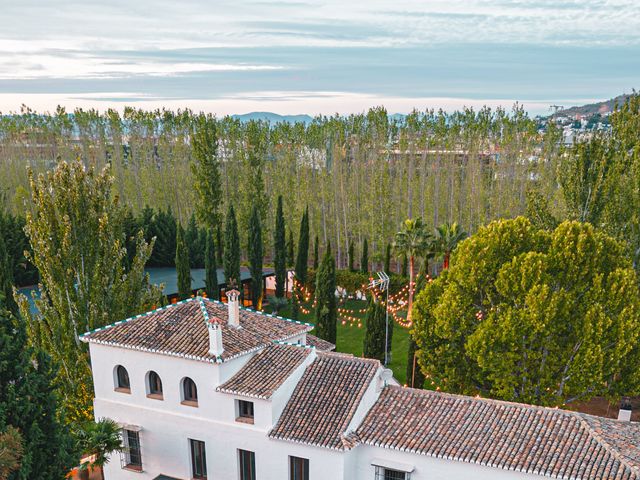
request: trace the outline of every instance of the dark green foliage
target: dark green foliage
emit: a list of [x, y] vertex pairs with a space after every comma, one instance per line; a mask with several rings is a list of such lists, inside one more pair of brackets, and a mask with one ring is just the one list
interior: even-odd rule
[[384, 363], [385, 359], [385, 337], [387, 332], [386, 325], [386, 313], [384, 303], [378, 300], [372, 295], [370, 295], [366, 318], [366, 330], [364, 340], [364, 347], [363, 351], [365, 357], [377, 359]]
[[292, 229], [289, 229], [289, 233], [288, 240], [286, 245], [287, 253], [286, 264], [287, 262], [287, 267], [293, 267], [294, 265], [294, 258], [295, 256], [294, 251], [295, 247], [293, 238], [293, 234], [291, 230]]
[[416, 388], [423, 388], [425, 377], [419, 365], [417, 358], [418, 347], [413, 335], [410, 335], [410, 339], [407, 362], [406, 384], [411, 387]]
[[198, 197], [195, 208], [199, 220], [207, 229], [214, 229], [220, 222], [220, 216], [219, 209], [221, 204], [222, 194], [217, 148], [218, 144], [217, 127], [215, 118], [209, 114], [202, 113], [194, 117], [190, 139], [194, 161], [191, 165], [193, 176], [194, 189]]
[[286, 255], [285, 222], [283, 213], [282, 196], [278, 197], [276, 216], [276, 221], [274, 233], [274, 259], [275, 279], [276, 283], [275, 294], [276, 298], [283, 298], [285, 294], [286, 280], [286, 266], [287, 260]]
[[[94, 459], [91, 464], [92, 467], [98, 467], [103, 474], [103, 466], [110, 460], [110, 455], [116, 453], [124, 451], [122, 435], [122, 427], [114, 421], [108, 418], [102, 418], [95, 422], [89, 422], [76, 432], [76, 438], [82, 453], [93, 455]], [[89, 467], [89, 462], [82, 464], [82, 467]]]
[[335, 344], [337, 333], [337, 304], [335, 295], [336, 285], [336, 277], [335, 262], [330, 249], [328, 248], [319, 267], [316, 277], [316, 289], [315, 293], [316, 297], [315, 326], [317, 336], [330, 342]]
[[154, 214], [149, 227], [148, 236], [152, 238], [156, 238], [152, 254], [147, 265], [156, 267], [165, 266], [175, 266], [176, 246], [177, 222], [170, 208], [167, 211], [159, 210]]
[[214, 300], [219, 300], [219, 291], [217, 273], [216, 250], [212, 232], [209, 230], [206, 235], [205, 262], [205, 286], [207, 297]]
[[362, 253], [360, 267], [362, 272], [364, 273], [368, 273], [369, 271], [368, 262], [369, 264], [368, 249], [368, 242], [366, 238], [363, 240]]
[[122, 220], [124, 237], [124, 243], [127, 253], [125, 261], [128, 269], [132, 264], [136, 254], [136, 245], [137, 241], [136, 238], [137, 234], [140, 229], [137, 224], [136, 218], [130, 208], [125, 208]]
[[409, 275], [409, 261], [407, 256], [403, 254], [402, 258], [401, 271], [401, 276], [404, 277], [408, 277]]
[[352, 239], [349, 243], [348, 252], [348, 269], [351, 271], [355, 271], [354, 267], [355, 259], [355, 252], [353, 240]]
[[14, 284], [12, 266], [8, 255], [3, 237], [0, 234], [0, 310], [6, 309], [16, 316], [18, 313], [18, 307], [13, 296], [13, 286]]
[[37, 270], [33, 264], [27, 260], [24, 254], [25, 251], [31, 252], [31, 248], [24, 230], [25, 220], [23, 216], [15, 216], [11, 214], [3, 212], [0, 206], [0, 237], [3, 238], [9, 261], [9, 265], [16, 286], [25, 286], [37, 284], [38, 278], [38, 274]]
[[309, 236], [309, 225], [308, 208], [307, 208], [301, 220], [297, 253], [295, 269], [295, 273], [298, 280], [303, 284], [305, 283], [308, 266]]
[[191, 275], [189, 263], [189, 250], [185, 238], [185, 233], [182, 226], [178, 224], [176, 243], [176, 255], [175, 260], [177, 279], [178, 295], [180, 299], [185, 299], [191, 297]]
[[195, 268], [203, 268], [204, 264], [204, 254], [206, 235], [204, 229], [200, 229], [197, 224], [195, 215], [191, 215], [185, 234], [185, 240], [189, 250], [190, 267]]
[[224, 248], [224, 244], [221, 226], [219, 224], [216, 230], [216, 236], [217, 258], [217, 263], [222, 266], [223, 260]]
[[316, 270], [318, 269], [319, 261], [319, 240], [318, 235], [316, 235], [314, 241], [314, 250], [313, 265], [312, 269]]
[[248, 254], [249, 258], [251, 275], [252, 279], [251, 284], [251, 291], [253, 306], [256, 309], [261, 309], [262, 305], [263, 285], [263, 280], [262, 276], [263, 270], [263, 248], [262, 231], [259, 211], [257, 206], [253, 206], [252, 213], [249, 224], [249, 233], [248, 244], [249, 250]]
[[391, 274], [391, 255], [392, 247], [390, 243], [388, 243], [386, 247], [385, 257], [384, 270], [387, 274]]
[[224, 265], [225, 278], [227, 284], [233, 281], [240, 285], [240, 242], [236, 217], [233, 205], [230, 204], [228, 210], [226, 219], [225, 232]]
[[20, 468], [9, 476], [9, 480], [39, 480], [62, 479], [76, 461], [74, 445], [68, 429], [64, 424], [55, 382], [56, 370], [49, 356], [28, 346], [24, 323], [4, 311], [0, 311], [0, 431], [4, 431], [9, 426], [15, 427], [21, 434], [24, 451]]

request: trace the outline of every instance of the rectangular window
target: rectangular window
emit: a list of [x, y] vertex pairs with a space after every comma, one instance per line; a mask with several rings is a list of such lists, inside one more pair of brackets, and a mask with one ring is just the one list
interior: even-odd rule
[[238, 412], [237, 421], [241, 421], [247, 423], [254, 423], [254, 406], [253, 402], [241, 400], [238, 400], [237, 403]]
[[382, 467], [376, 465], [375, 470], [375, 480], [410, 480], [410, 473], [400, 471]]
[[125, 468], [140, 471], [142, 470], [142, 462], [140, 442], [138, 431], [123, 429], [122, 433], [124, 449], [122, 456], [122, 467]]
[[291, 456], [289, 457], [290, 469], [289, 480], [309, 480], [309, 459]]
[[256, 480], [255, 453], [250, 451], [238, 450], [239, 470], [240, 480]]
[[205, 443], [202, 441], [190, 439], [191, 460], [192, 466], [192, 477], [195, 479], [202, 480], [207, 478], [207, 469], [206, 460]]

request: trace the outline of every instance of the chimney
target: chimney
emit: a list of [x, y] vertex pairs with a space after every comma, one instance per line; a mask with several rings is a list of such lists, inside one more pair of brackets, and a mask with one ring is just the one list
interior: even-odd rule
[[239, 328], [240, 326], [239, 303], [239, 296], [240, 294], [238, 290], [233, 289], [225, 293], [228, 300], [228, 325], [232, 327]]
[[208, 327], [209, 339], [209, 354], [215, 356], [220, 356], [224, 351], [222, 339], [222, 330], [220, 325], [216, 320], [207, 322]]
[[632, 407], [629, 398], [623, 397], [621, 402], [619, 411], [618, 416], [618, 420], [627, 422], [631, 421]]

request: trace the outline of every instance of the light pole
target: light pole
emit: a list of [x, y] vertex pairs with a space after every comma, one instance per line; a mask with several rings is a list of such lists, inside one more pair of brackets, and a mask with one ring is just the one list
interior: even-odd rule
[[390, 278], [383, 270], [378, 272], [377, 273], [378, 279], [372, 279], [369, 285], [369, 289], [379, 288], [381, 290], [386, 290], [385, 315], [386, 313], [385, 322], [385, 357], [384, 366], [387, 367], [389, 359], [388, 358], [389, 348], [388, 344], [389, 322], [389, 312], [388, 308], [389, 292], [389, 288]]

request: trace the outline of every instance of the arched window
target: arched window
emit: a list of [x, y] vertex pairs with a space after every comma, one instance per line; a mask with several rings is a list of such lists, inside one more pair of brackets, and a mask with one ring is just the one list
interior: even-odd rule
[[128, 373], [125, 367], [118, 365], [116, 368], [116, 376], [115, 380], [116, 385], [116, 389], [120, 391], [130, 391], [130, 381]]
[[162, 398], [163, 392], [161, 379], [158, 374], [154, 371], [150, 371], [147, 375], [147, 379], [148, 395], [154, 398]]
[[188, 377], [183, 378], [183, 403], [190, 404], [190, 405], [197, 404], [198, 398], [197, 393], [197, 389], [196, 385], [194, 381]]

